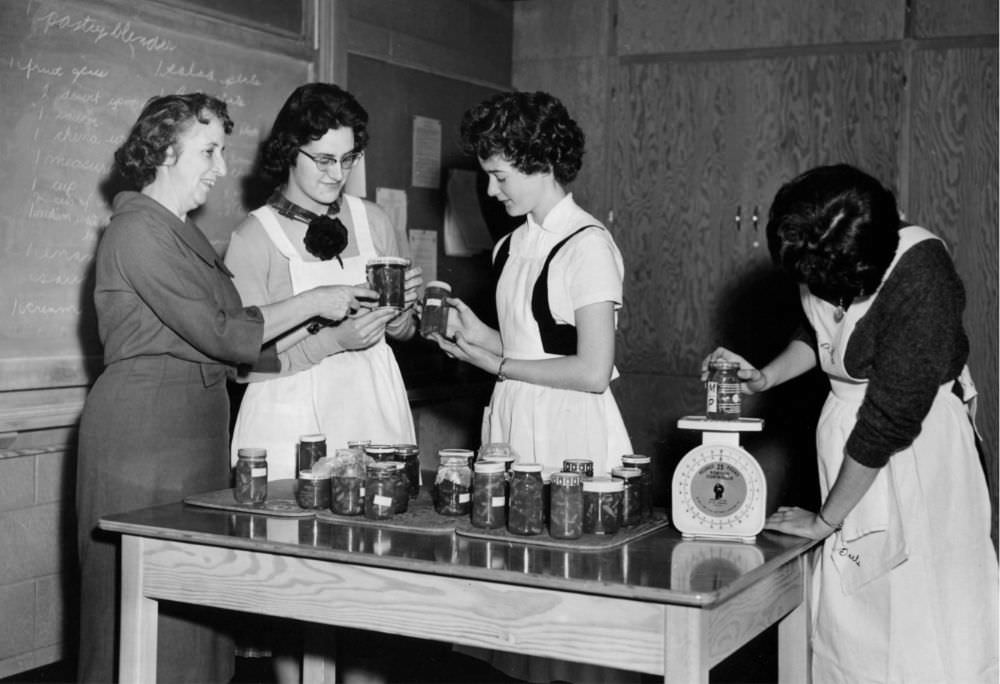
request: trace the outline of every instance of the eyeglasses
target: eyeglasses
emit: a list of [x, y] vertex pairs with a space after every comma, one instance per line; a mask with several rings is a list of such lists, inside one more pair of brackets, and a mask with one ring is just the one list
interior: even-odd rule
[[[315, 165], [318, 171], [322, 173], [329, 171], [333, 165], [339, 162], [334, 156], [322, 154], [314, 156], [299, 147], [298, 151], [310, 159]], [[343, 170], [349, 170], [354, 166], [363, 155], [363, 152], [354, 152], [343, 155], [339, 161], [340, 168]]]

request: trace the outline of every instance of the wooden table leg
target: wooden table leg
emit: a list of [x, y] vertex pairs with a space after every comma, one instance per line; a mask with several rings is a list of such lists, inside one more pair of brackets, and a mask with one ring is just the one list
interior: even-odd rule
[[120, 646], [119, 661], [119, 680], [123, 682], [142, 682], [146, 684], [156, 684], [158, 602], [143, 595], [144, 571], [142, 561], [144, 541], [142, 537], [123, 535], [122, 542]]
[[665, 612], [666, 619], [665, 632], [664, 684], [674, 684], [681, 682], [688, 684], [709, 684], [709, 670], [707, 646], [705, 640], [703, 619], [704, 615], [701, 609], [682, 606], [667, 606]]
[[811, 656], [810, 633], [811, 614], [810, 607], [813, 565], [812, 560], [812, 552], [808, 552], [798, 559], [803, 577], [803, 596], [800, 604], [779, 622], [778, 631], [778, 684], [809, 684], [811, 680]]
[[307, 625], [303, 633], [302, 684], [336, 684], [336, 629], [318, 625]]

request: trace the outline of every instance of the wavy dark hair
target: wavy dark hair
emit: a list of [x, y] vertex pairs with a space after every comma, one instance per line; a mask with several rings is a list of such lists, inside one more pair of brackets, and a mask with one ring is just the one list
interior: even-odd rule
[[767, 228], [768, 246], [774, 263], [801, 283], [805, 283], [813, 294], [834, 303], [874, 293], [894, 257], [899, 241], [898, 229], [902, 226], [894, 194], [872, 176], [846, 163], [813, 168], [782, 186], [776, 195], [770, 210]]
[[299, 148], [324, 136], [330, 130], [345, 127], [352, 128], [355, 142], [353, 152], [362, 152], [368, 144], [368, 113], [351, 93], [334, 84], [317, 82], [300, 86], [293, 91], [279, 111], [268, 137], [263, 144], [259, 160], [259, 170], [274, 182], [284, 182], [290, 167], [296, 163]]
[[585, 139], [584, 133], [559, 99], [545, 92], [502, 92], [465, 111], [460, 129], [462, 151], [483, 161], [497, 154], [522, 173], [529, 174], [551, 171], [557, 182], [564, 185], [575, 179], [582, 165]]
[[158, 96], [148, 100], [124, 143], [114, 153], [116, 169], [120, 175], [140, 190], [154, 180], [157, 167], [164, 162], [168, 149], [176, 143], [181, 133], [191, 126], [193, 122], [208, 123], [213, 115], [222, 122], [225, 134], [231, 134], [233, 123], [229, 116], [226, 104], [218, 98], [202, 93]]

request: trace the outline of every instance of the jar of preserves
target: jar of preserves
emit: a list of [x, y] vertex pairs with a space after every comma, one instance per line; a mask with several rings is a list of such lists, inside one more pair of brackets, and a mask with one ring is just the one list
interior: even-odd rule
[[296, 485], [296, 501], [301, 508], [317, 510], [330, 508], [331, 502], [331, 478], [329, 472], [324, 472], [309, 470], [301, 470], [298, 475]]
[[471, 450], [455, 449], [441, 449], [439, 453], [439, 464], [436, 475], [433, 491], [434, 508], [438, 514], [452, 516], [470, 515], [471, 505], [472, 473], [469, 463], [472, 454]]
[[621, 525], [626, 527], [635, 525], [642, 521], [642, 495], [641, 480], [642, 472], [637, 468], [616, 467], [612, 469], [612, 478], [621, 479], [624, 485], [621, 507]]
[[364, 514], [366, 518], [379, 520], [392, 518], [394, 512], [394, 500], [396, 479], [395, 474], [395, 465], [387, 462], [371, 463], [367, 468], [364, 503]]
[[421, 484], [421, 466], [419, 458], [419, 447], [415, 444], [398, 444], [394, 446], [396, 455], [396, 459], [404, 464], [408, 482], [407, 490], [410, 499], [414, 499], [419, 496]]
[[366, 271], [368, 286], [380, 295], [376, 305], [380, 308], [387, 307], [402, 309], [405, 305], [405, 290], [406, 270], [410, 265], [410, 260], [402, 257], [383, 256], [369, 259], [366, 265]]
[[299, 441], [297, 448], [297, 453], [296, 474], [303, 470], [310, 470], [315, 462], [320, 459], [326, 457], [326, 438], [324, 434], [301, 435]]
[[637, 454], [622, 455], [622, 464], [624, 467], [637, 468], [641, 471], [640, 482], [640, 508], [643, 519], [651, 518], [653, 513], [653, 482], [651, 460], [649, 456]]
[[594, 466], [592, 460], [583, 458], [568, 458], [563, 460], [563, 472], [574, 472], [579, 473], [585, 477], [590, 478], [594, 476]]
[[364, 486], [366, 470], [364, 454], [357, 450], [349, 448], [335, 450], [331, 471], [331, 501], [330, 508], [331, 512], [342, 515], [360, 515], [363, 511]]
[[449, 314], [449, 307], [446, 299], [451, 296], [451, 286], [446, 282], [435, 280], [425, 284], [420, 321], [420, 334], [426, 338], [433, 334], [447, 335], [447, 325]]
[[706, 385], [706, 417], [710, 419], [723, 419], [730, 420], [739, 418], [741, 414], [741, 405], [740, 380], [737, 373], [739, 369], [739, 363], [726, 361], [721, 359], [715, 359], [709, 363], [709, 373]]
[[477, 461], [474, 466], [472, 500], [471, 522], [476, 527], [492, 529], [504, 527], [506, 523], [506, 491], [507, 487], [506, 472], [502, 461]]
[[393, 467], [393, 476], [395, 481], [393, 499], [393, 504], [394, 514], [407, 513], [409, 501], [408, 482], [408, 477], [405, 468], [405, 464], [397, 461], [393, 461], [389, 462]]
[[268, 472], [267, 453], [264, 448], [239, 448], [237, 452], [237, 462], [235, 467], [234, 498], [238, 503], [260, 503], [266, 501], [267, 495]]
[[582, 486], [583, 478], [580, 473], [559, 472], [551, 474], [550, 483], [550, 507], [549, 532], [552, 537], [558, 539], [577, 539], [583, 534], [583, 493]]
[[616, 534], [621, 526], [622, 504], [624, 481], [607, 477], [600, 477], [583, 480], [583, 532], [595, 534]]
[[509, 492], [507, 529], [513, 534], [526, 535], [536, 535], [542, 533], [544, 526], [544, 496], [541, 464], [520, 462], [512, 464]]

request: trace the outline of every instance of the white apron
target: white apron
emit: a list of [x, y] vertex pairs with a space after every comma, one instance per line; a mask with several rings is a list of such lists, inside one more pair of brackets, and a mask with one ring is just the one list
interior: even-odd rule
[[[902, 684], [997, 682], [997, 561], [990, 539], [990, 504], [967, 410], [947, 383], [941, 387], [913, 445], [893, 455], [862, 499], [846, 518], [842, 530], [825, 540], [813, 584], [813, 676], [816, 684], [886, 682]], [[877, 295], [849, 307], [840, 323], [833, 318], [834, 306], [814, 296], [803, 286], [800, 293], [805, 312], [816, 331], [819, 360], [832, 385], [817, 428], [820, 487], [824, 500], [842, 465], [845, 445], [866, 392], [867, 381], [850, 378], [844, 367], [844, 353], [858, 320], [866, 314]], [[905, 250], [924, 239], [937, 239], [921, 227], [902, 228], [899, 247], [883, 283]], [[967, 401], [975, 391], [966, 369], [961, 375]]]
[[[609, 388], [600, 394], [549, 387], [513, 380], [497, 384], [484, 415], [483, 442], [508, 442], [520, 460], [538, 462], [548, 469], [561, 469], [563, 459], [570, 457], [593, 459], [595, 474], [609, 474], [611, 467], [620, 465], [621, 455], [632, 453], [632, 447], [619, 410]], [[496, 298], [500, 330], [505, 357], [512, 359], [544, 359], [558, 357], [544, 351], [539, 331], [531, 310], [533, 289], [548, 253], [524, 253], [512, 242], [510, 253], [497, 286]]]
[[[383, 338], [369, 349], [341, 352], [327, 357], [317, 365], [292, 375], [250, 383], [241, 404], [232, 439], [232, 458], [235, 463], [237, 449], [242, 446], [265, 447], [268, 453], [269, 479], [294, 478], [296, 446], [300, 435], [319, 433], [326, 434], [328, 453], [337, 448], [344, 448], [349, 440], [367, 439], [384, 444], [415, 443], [415, 434], [405, 386], [394, 355]], [[368, 259], [376, 256], [363, 200], [344, 194], [345, 207], [350, 211], [359, 252], [357, 256], [343, 258], [343, 268], [335, 261], [304, 261], [278, 223], [275, 212], [265, 205], [252, 213], [261, 223], [277, 249], [287, 258], [294, 295], [321, 285], [357, 285], [366, 281], [365, 267]]]

